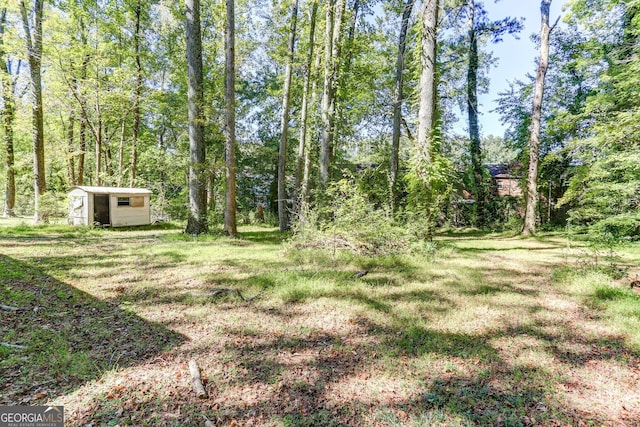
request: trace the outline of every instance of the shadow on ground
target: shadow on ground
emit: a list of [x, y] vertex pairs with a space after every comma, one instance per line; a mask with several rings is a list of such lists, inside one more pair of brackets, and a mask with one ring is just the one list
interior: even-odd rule
[[3, 310], [0, 322], [0, 341], [21, 347], [0, 346], [0, 405], [39, 404], [67, 393], [111, 370], [136, 365], [184, 342], [186, 337], [167, 329], [162, 325], [148, 321], [115, 305], [104, 302], [48, 275], [35, 266], [0, 254], [0, 301], [5, 305], [19, 309], [15, 311]]

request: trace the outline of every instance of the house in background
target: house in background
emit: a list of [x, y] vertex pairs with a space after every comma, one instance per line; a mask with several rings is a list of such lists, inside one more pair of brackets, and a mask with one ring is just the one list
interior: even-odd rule
[[151, 223], [150, 202], [151, 190], [134, 188], [76, 186], [69, 193], [69, 223], [73, 225], [96, 225], [118, 227], [146, 225]]
[[492, 181], [494, 194], [499, 197], [509, 196], [518, 198], [523, 196], [523, 191], [520, 183], [521, 177], [515, 174], [513, 166], [501, 164], [488, 164], [484, 166], [489, 170]]

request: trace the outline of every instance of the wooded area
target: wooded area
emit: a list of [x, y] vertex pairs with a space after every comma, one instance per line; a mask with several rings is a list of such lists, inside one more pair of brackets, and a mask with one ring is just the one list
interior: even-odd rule
[[[541, 1], [540, 55], [537, 76], [513, 76], [511, 90], [501, 94], [498, 110], [508, 129], [504, 136], [483, 135], [478, 95], [486, 92], [491, 75], [492, 45], [523, 30], [520, 17], [489, 16], [480, 0], [345, 0], [268, 2], [249, 0], [167, 2], [151, 0], [90, 1], [80, 0], [42, 1], [14, 0], [2, 6], [0, 25], [0, 69], [2, 88], [3, 215], [33, 215], [37, 222], [64, 212], [66, 192], [75, 185], [133, 186], [152, 189], [155, 218], [187, 220], [186, 232], [197, 235], [220, 223], [228, 234], [237, 235], [237, 224], [267, 219], [285, 231], [313, 218], [317, 228], [330, 219], [333, 202], [326, 197], [347, 182], [370, 210], [382, 212], [388, 223], [403, 226], [419, 220], [429, 236], [437, 226], [515, 229], [533, 235], [539, 227], [584, 226], [603, 237], [632, 238], [640, 234], [639, 200], [638, 103], [635, 71], [638, 66], [638, 6], [634, 1], [571, 0], [560, 25], [560, 16], [549, 16], [550, 0]], [[524, 190], [523, 196], [501, 196], [499, 184], [490, 172], [492, 163], [504, 166]]]

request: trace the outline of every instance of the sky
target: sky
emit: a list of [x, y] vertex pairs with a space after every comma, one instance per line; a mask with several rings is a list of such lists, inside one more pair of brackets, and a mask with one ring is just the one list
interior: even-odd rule
[[[497, 66], [491, 70], [489, 94], [479, 96], [479, 103], [481, 131], [482, 136], [494, 135], [503, 137], [505, 129], [500, 123], [499, 114], [489, 112], [496, 108], [498, 94], [509, 88], [509, 82], [518, 79], [523, 80], [527, 74], [535, 75], [537, 68], [537, 58], [539, 54], [539, 49], [529, 37], [533, 34], [539, 34], [540, 28], [540, 0], [498, 0], [496, 4], [493, 0], [485, 0], [484, 5], [490, 19], [498, 20], [508, 16], [513, 17], [525, 17], [524, 28], [516, 40], [512, 35], [506, 35], [500, 43], [489, 46], [498, 59]], [[552, 25], [559, 15], [567, 13], [562, 11], [562, 6], [567, 2], [563, 0], [554, 0], [551, 5], [550, 20]], [[466, 129], [466, 119], [459, 123]]]

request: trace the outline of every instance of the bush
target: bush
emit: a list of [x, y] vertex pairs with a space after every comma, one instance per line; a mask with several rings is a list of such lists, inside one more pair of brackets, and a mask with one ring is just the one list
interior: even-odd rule
[[360, 255], [389, 255], [433, 250], [433, 245], [425, 245], [423, 240], [430, 236], [431, 225], [429, 221], [418, 218], [401, 226], [395, 223], [391, 211], [390, 203], [386, 206], [376, 207], [381, 201], [372, 202], [352, 176], [331, 184], [323, 196], [324, 203], [314, 209], [307, 209], [294, 221], [292, 229], [293, 233], [290, 243], [296, 248], [315, 248], [335, 250], [347, 250]]
[[590, 227], [589, 234], [595, 238], [600, 239], [631, 240], [636, 240], [640, 239], [640, 214], [636, 213], [628, 213], [607, 218], [599, 221]]
[[50, 191], [39, 196], [39, 212], [41, 217], [45, 223], [49, 222], [51, 218], [64, 218], [67, 214], [67, 195]]

